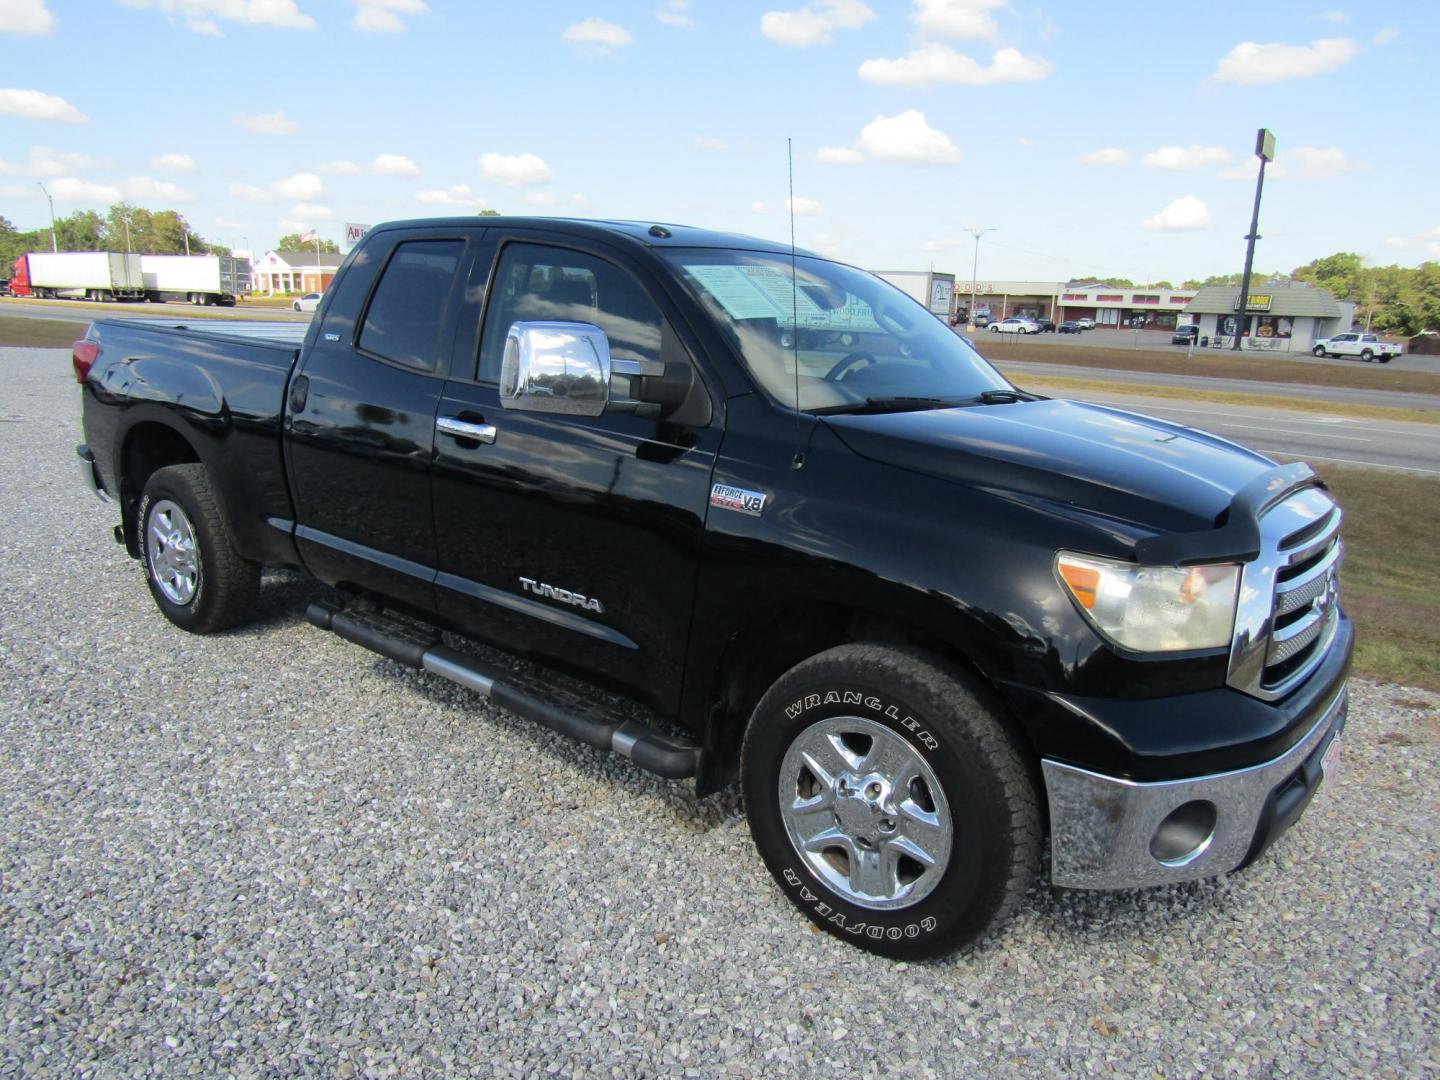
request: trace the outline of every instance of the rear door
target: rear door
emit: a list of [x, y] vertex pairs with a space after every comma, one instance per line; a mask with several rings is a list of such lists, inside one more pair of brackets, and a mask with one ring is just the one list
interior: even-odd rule
[[[498, 249], [481, 324], [477, 305], [474, 339], [458, 343], [455, 376], [446, 387], [437, 418], [493, 428], [493, 442], [437, 434], [434, 482], [438, 567], [436, 598], [438, 610], [482, 637], [627, 686], [663, 709], [678, 701], [712, 470], [722, 425], [675, 310], [643, 270], [604, 248], [512, 233]], [[607, 333], [613, 358], [663, 362], [666, 391], [676, 404], [655, 417], [610, 409], [598, 418], [503, 409], [497, 386], [507, 331], [514, 321], [539, 319], [594, 323]], [[485, 284], [478, 274], [481, 259], [467, 295], [478, 296]], [[611, 391], [631, 389], [628, 379], [616, 377]]]
[[454, 330], [454, 316], [472, 237], [463, 232], [425, 229], [379, 234], [358, 253], [340, 279], [290, 389], [286, 421], [289, 477], [297, 512], [296, 543], [311, 572], [330, 584], [355, 584], [416, 607], [430, 608], [436, 561], [430, 483], [435, 418]]

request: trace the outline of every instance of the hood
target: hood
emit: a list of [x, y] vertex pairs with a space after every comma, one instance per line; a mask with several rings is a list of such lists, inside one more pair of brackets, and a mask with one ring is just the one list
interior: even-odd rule
[[1036, 401], [896, 413], [825, 416], [824, 421], [853, 451], [869, 459], [946, 480], [1071, 506], [1158, 532], [1186, 532], [1213, 528], [1237, 491], [1258, 474], [1274, 467], [1275, 462], [1226, 440], [1181, 425], [1112, 408], [1062, 400]]

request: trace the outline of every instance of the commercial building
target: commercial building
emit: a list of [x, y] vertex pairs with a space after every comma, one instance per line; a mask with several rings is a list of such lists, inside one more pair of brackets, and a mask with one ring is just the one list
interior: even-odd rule
[[[973, 284], [977, 312], [996, 320], [1012, 316], [1046, 317], [1057, 321], [1091, 318], [1100, 327], [1173, 331], [1181, 313], [1196, 294], [1194, 290], [1183, 290], [1131, 287], [1119, 288], [1107, 285], [1018, 280], [1014, 281], [980, 281]], [[972, 282], [961, 281], [956, 284], [957, 313], [966, 318], [971, 300]]]
[[252, 273], [254, 291], [268, 294], [281, 293], [322, 293], [328, 287], [344, 257], [339, 254], [317, 253], [312, 250], [301, 252], [272, 250], [255, 263]]
[[1268, 281], [1251, 289], [1245, 312], [1240, 313], [1238, 287], [1208, 287], [1200, 289], [1184, 311], [1198, 323], [1200, 338], [1216, 348], [1231, 347], [1238, 330], [1244, 348], [1286, 352], [1309, 352], [1317, 340], [1350, 330], [1356, 305], [1349, 301], [1338, 301], [1327, 291], [1297, 281]]
[[1179, 290], [1145, 287], [1120, 287], [1092, 284], [1064, 286], [1059, 297], [1059, 321], [1091, 318], [1099, 328], [1149, 330], [1173, 332], [1178, 323], [1190, 321], [1180, 317], [1197, 294], [1195, 290]]

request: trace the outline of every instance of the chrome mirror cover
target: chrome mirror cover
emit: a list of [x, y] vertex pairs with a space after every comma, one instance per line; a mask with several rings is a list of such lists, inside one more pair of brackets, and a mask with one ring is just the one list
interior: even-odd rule
[[607, 335], [598, 327], [590, 323], [554, 321], [517, 321], [508, 328], [500, 380], [500, 401], [503, 408], [596, 417], [605, 411], [608, 400], [612, 366]]

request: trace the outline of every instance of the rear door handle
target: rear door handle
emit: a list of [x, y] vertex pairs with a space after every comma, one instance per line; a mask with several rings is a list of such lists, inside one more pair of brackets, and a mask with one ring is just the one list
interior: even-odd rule
[[487, 444], [494, 444], [498, 432], [494, 425], [467, 421], [451, 416], [437, 417], [436, 427], [439, 432], [457, 439], [469, 440]]

